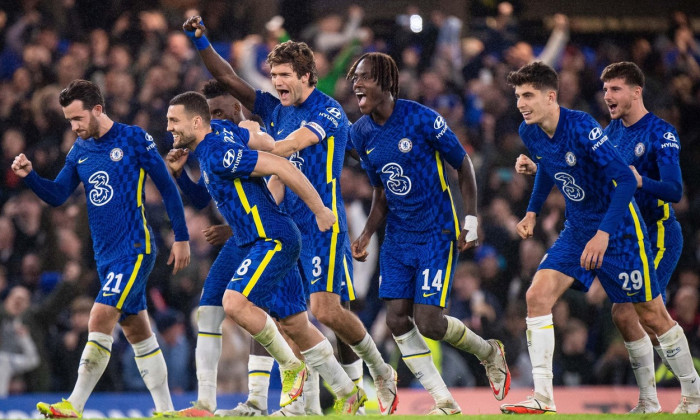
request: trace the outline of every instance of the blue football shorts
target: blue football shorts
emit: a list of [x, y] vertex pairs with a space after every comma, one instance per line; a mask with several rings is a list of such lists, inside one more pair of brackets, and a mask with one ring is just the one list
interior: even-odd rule
[[146, 293], [147, 280], [152, 270], [156, 258], [155, 253], [126, 256], [107, 263], [98, 263], [97, 267], [101, 288], [95, 301], [107, 305], [114, 307], [122, 312], [123, 316], [134, 315], [147, 308]]
[[681, 226], [677, 220], [671, 221], [660, 221], [654, 226], [648, 224], [648, 228], [658, 283], [664, 302], [666, 302], [666, 290], [671, 277], [681, 256], [683, 244], [683, 239]]
[[651, 247], [648, 239], [640, 229], [639, 235], [623, 233], [611, 235], [608, 246], [600, 269], [586, 270], [580, 265], [580, 258], [587, 243], [592, 237], [575, 233], [573, 228], [567, 227], [561, 233], [559, 237], [545, 255], [537, 270], [546, 269], [551, 269], [562, 273], [575, 279], [572, 287], [586, 292], [597, 275], [610, 300], [615, 303], [623, 303], [630, 302], [634, 303], [650, 301], [660, 294], [659, 287], [654, 268]]
[[442, 237], [430, 238], [426, 243], [408, 243], [386, 236], [380, 252], [380, 275], [379, 296], [383, 299], [411, 299], [414, 303], [445, 307], [451, 290], [455, 265], [457, 261], [458, 253], [456, 240]]
[[349, 236], [347, 232], [319, 232], [310, 236], [302, 236], [302, 248], [299, 260], [299, 270], [304, 280], [304, 285], [308, 294], [319, 292], [328, 292], [338, 294], [343, 302], [354, 300], [355, 296], [352, 281], [352, 259], [350, 247]]
[[257, 306], [268, 309], [272, 315], [281, 319], [306, 310], [306, 304], [304, 290], [301, 279], [296, 268], [296, 263], [299, 256], [300, 246], [297, 236], [295, 241], [265, 240], [259, 240], [244, 248], [248, 251], [229, 279], [226, 288], [241, 293]]

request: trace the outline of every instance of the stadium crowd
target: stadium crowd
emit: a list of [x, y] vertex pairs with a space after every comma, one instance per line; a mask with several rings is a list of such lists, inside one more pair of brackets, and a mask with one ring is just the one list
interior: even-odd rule
[[[505, 76], [508, 72], [537, 59], [553, 65], [560, 73], [560, 105], [589, 112], [604, 126], [610, 121], [598, 77], [605, 65], [622, 60], [634, 61], [646, 72], [645, 99], [648, 109], [675, 126], [680, 136], [684, 196], [674, 207], [684, 232], [684, 250], [667, 292], [669, 312], [685, 330], [693, 355], [700, 358], [700, 217], [700, 166], [700, 45], [688, 15], [672, 12], [666, 33], [609, 36], [580, 40], [564, 15], [549, 17], [541, 23], [550, 35], [547, 41], [521, 30], [517, 10], [504, 1], [485, 18], [466, 22], [437, 10], [410, 9], [399, 15], [390, 31], [379, 31], [360, 7], [350, 6], [344, 16], [329, 12], [304, 28], [288, 29], [278, 15], [259, 28], [251, 25], [250, 10], [227, 2], [203, 2], [202, 10], [170, 8], [155, 1], [136, 2], [119, 12], [118, 2], [43, 1], [16, 1], [0, 11], [0, 139], [0, 398], [12, 393], [71, 390], [88, 332], [86, 319], [99, 288], [82, 192], [77, 190], [65, 205], [55, 208], [42, 203], [9, 168], [14, 156], [26, 152], [40, 176], [54, 179], [75, 139], [61, 111], [57, 95], [72, 80], [82, 78], [98, 83], [105, 95], [107, 112], [113, 120], [142, 127], [153, 136], [163, 156], [173, 144], [166, 127], [167, 102], [177, 93], [200, 89], [210, 76], [180, 26], [189, 15], [202, 14], [214, 46], [254, 88], [274, 92], [264, 65], [270, 47], [287, 39], [304, 40], [314, 49], [320, 90], [338, 99], [353, 122], [361, 115], [345, 75], [351, 62], [364, 52], [379, 51], [393, 55], [400, 67], [400, 97], [418, 101], [440, 112], [467, 150], [477, 170], [481, 246], [460, 256], [448, 311], [481, 336], [503, 340], [515, 387], [532, 387], [526, 336], [524, 294], [541, 259], [562, 228], [564, 201], [558, 192], [550, 194], [532, 239], [520, 240], [514, 227], [525, 213], [533, 179], [515, 172], [513, 165], [519, 153], [527, 153], [517, 133], [522, 119]], [[198, 302], [202, 283], [217, 252], [206, 240], [202, 229], [223, 222], [213, 205], [200, 212], [187, 205], [186, 218], [191, 240], [192, 264], [174, 277], [165, 262], [172, 241], [165, 208], [153, 183], [146, 189], [148, 219], [154, 230], [160, 252], [148, 285], [149, 308], [168, 367], [172, 392], [195, 390], [193, 313]], [[553, 310], [558, 344], [554, 366], [557, 385], [635, 384], [625, 346], [610, 317], [610, 303], [599, 284], [585, 294], [569, 290]], [[381, 301], [377, 298], [379, 238], [371, 244], [369, 261], [355, 264], [355, 308], [380, 348], [397, 365], [400, 386], [411, 386], [412, 376], [402, 361], [384, 321]], [[248, 338], [227, 319], [219, 379], [219, 392], [246, 391]], [[368, 215], [373, 190], [358, 163], [348, 156], [341, 181], [351, 236], [356, 238]], [[112, 360], [97, 391], [145, 390], [131, 352], [123, 336], [114, 341]], [[438, 362], [452, 368], [441, 371], [448, 386], [487, 386], [477, 361], [445, 345]], [[656, 380], [675, 384], [661, 367]], [[411, 16], [423, 16], [419, 32]]]

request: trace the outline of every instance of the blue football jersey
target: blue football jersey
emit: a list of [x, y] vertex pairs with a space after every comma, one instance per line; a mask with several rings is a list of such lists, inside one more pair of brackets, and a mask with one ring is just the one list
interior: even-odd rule
[[[635, 166], [639, 174], [654, 180], [660, 180], [659, 168], [668, 165], [680, 165], [679, 153], [680, 145], [677, 132], [672, 125], [651, 113], [647, 113], [643, 118], [629, 127], [625, 127], [620, 119], [612, 120], [609, 126], [605, 129], [605, 133], [615, 146], [627, 164]], [[635, 193], [635, 200], [648, 227], [655, 227], [658, 221], [663, 220], [675, 221], [675, 212], [668, 202], [659, 199], [643, 189], [638, 189]]]
[[[340, 176], [343, 164], [348, 134], [349, 123], [345, 113], [336, 100], [315, 89], [300, 106], [282, 106], [277, 98], [266, 92], [256, 91], [256, 100], [253, 112], [261, 117], [265, 123], [267, 132], [277, 140], [283, 139], [301, 127], [306, 127], [318, 136], [320, 142], [291, 155], [289, 159], [309, 180], [319, 194], [325, 206], [334, 212], [338, 221], [333, 228], [333, 232], [347, 232], [347, 226], [345, 210], [340, 188]], [[294, 192], [286, 187], [284, 203], [284, 207], [296, 223], [302, 235], [312, 235], [319, 232], [314, 214]]]
[[[554, 183], [564, 196], [566, 203], [566, 225], [585, 237], [591, 238], [598, 229], [610, 205], [611, 197], [615, 185], [614, 180], [608, 178], [603, 168], [615, 159], [622, 164], [622, 158], [599, 124], [589, 114], [561, 107], [560, 118], [554, 135], [551, 139], [537, 124], [528, 125], [524, 122], [520, 125], [519, 134], [531, 155], [550, 180]], [[620, 225], [633, 230], [621, 229], [611, 234], [611, 236], [633, 234], [635, 223], [631, 212], [626, 212]], [[632, 206], [637, 213], [636, 206], [632, 200]]]
[[214, 200], [220, 212], [235, 233], [234, 237], [238, 246], [243, 246], [260, 239], [274, 239], [284, 236], [285, 232], [295, 228], [292, 221], [276, 204], [263, 178], [249, 176], [254, 169], [258, 158], [258, 152], [245, 147], [249, 136], [249, 131], [232, 125], [229, 129], [214, 131], [208, 134], [195, 150], [195, 154], [199, 160], [201, 173], [207, 189]]
[[189, 240], [181, 199], [151, 136], [139, 127], [126, 125], [115, 122], [108, 132], [98, 139], [77, 139], [66, 158], [65, 165], [54, 182], [40, 177], [33, 170], [25, 180], [39, 197], [53, 205], [61, 205], [82, 181], [84, 185], [90, 226], [96, 261], [100, 264], [123, 257], [142, 253], [150, 254], [155, 252], [155, 244], [151, 229], [147, 223], [144, 207], [144, 186], [147, 174], [151, 176], [163, 197], [177, 241]]
[[456, 239], [460, 231], [459, 223], [449, 185], [444, 161], [456, 168], [460, 168], [466, 152], [441, 116], [429, 108], [410, 100], [397, 100], [392, 114], [384, 125], [378, 125], [366, 114], [351, 126], [350, 137], [373, 186], [384, 186], [388, 208], [386, 235], [399, 235], [405, 242], [425, 242], [428, 236], [444, 235]]

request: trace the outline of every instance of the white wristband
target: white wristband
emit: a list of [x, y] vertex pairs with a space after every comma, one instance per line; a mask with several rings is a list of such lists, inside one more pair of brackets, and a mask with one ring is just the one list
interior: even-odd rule
[[476, 216], [471, 215], [467, 215], [464, 221], [464, 225], [463, 230], [467, 230], [467, 234], [464, 241], [469, 242], [476, 241], [478, 238], [478, 220]]

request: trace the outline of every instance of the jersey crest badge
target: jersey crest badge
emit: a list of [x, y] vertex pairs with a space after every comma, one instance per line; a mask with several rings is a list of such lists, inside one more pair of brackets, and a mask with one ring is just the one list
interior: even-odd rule
[[570, 151], [566, 153], [565, 158], [567, 165], [571, 166], [575, 166], [577, 161], [576, 157], [573, 152]]
[[639, 157], [643, 155], [645, 151], [645, 145], [641, 142], [637, 144], [634, 149], [634, 152], [637, 157]]
[[110, 151], [110, 156], [111, 160], [116, 162], [121, 160], [122, 159], [124, 155], [123, 151], [119, 148], [115, 148]]
[[406, 138], [403, 138], [399, 141], [398, 146], [399, 150], [403, 153], [408, 153], [412, 148], [412, 143], [410, 139]]

